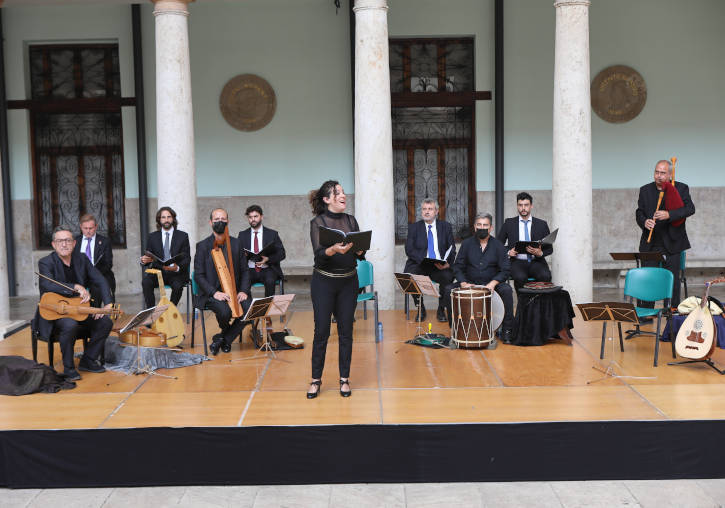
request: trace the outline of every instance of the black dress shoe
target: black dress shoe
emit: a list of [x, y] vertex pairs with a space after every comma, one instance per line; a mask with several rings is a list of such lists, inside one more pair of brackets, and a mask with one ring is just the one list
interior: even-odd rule
[[213, 336], [211, 345], [209, 347], [210, 352], [214, 356], [218, 355], [220, 349], [223, 342], [222, 334], [218, 334]]
[[439, 322], [447, 322], [446, 311], [444, 307], [438, 307], [436, 315], [438, 323]]
[[307, 399], [312, 399], [316, 398], [319, 394], [321, 389], [321, 380], [317, 380], [310, 383], [310, 387], [315, 386], [317, 386], [317, 390], [314, 392], [307, 391], [306, 395]]
[[95, 373], [101, 373], [107, 370], [96, 360], [91, 359], [83, 356], [79, 362], [78, 370], [83, 371]]
[[222, 352], [227, 353], [229, 353], [231, 350], [231, 344], [229, 344], [226, 340], [222, 339], [220, 345]]
[[67, 369], [69, 368], [64, 368], [64, 375], [68, 380], [73, 381], [77, 381], [81, 379], [81, 377], [77, 370], [73, 368]]
[[[340, 379], [340, 395], [343, 397], [350, 397], [352, 392], [351, 391], [349, 379], [346, 380]], [[347, 384], [350, 389], [346, 391], [343, 391], [342, 387], [344, 385]]]
[[501, 333], [501, 339], [504, 344], [511, 344], [512, 342], [512, 334], [511, 330], [503, 330]]

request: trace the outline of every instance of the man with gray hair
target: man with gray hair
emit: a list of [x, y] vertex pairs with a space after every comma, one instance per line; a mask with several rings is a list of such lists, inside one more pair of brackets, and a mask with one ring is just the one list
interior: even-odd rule
[[[681, 252], [691, 247], [689, 242], [685, 226], [685, 219], [695, 213], [695, 207], [690, 197], [689, 186], [679, 181], [672, 186], [673, 168], [669, 160], [659, 160], [654, 169], [654, 181], [641, 187], [639, 192], [638, 205], [636, 212], [636, 220], [641, 230], [639, 252], [661, 252], [664, 258], [663, 267], [672, 272], [674, 277], [672, 297], [672, 306], [680, 304], [680, 260]], [[643, 266], [657, 266], [657, 262], [643, 262]], [[660, 192], [664, 192], [662, 203], [657, 208]], [[643, 301], [640, 306], [646, 306]]]
[[[404, 270], [407, 273], [417, 274], [429, 276], [432, 280], [440, 285], [440, 296], [437, 312], [437, 319], [441, 322], [450, 321], [450, 291], [453, 280], [453, 273], [451, 265], [455, 259], [456, 251], [451, 223], [437, 219], [439, 208], [438, 203], [433, 199], [427, 198], [422, 201], [420, 208], [422, 220], [408, 225], [408, 232], [405, 249], [408, 258]], [[426, 313], [423, 300], [415, 294], [414, 301], [419, 306], [420, 320], [425, 319]], [[446, 309], [449, 315], [446, 318]]]
[[486, 213], [477, 215], [474, 221], [474, 236], [465, 239], [462, 243], [453, 268], [457, 280], [463, 289], [472, 285], [485, 285], [489, 290], [497, 292], [504, 305], [504, 317], [501, 330], [501, 339], [506, 344], [510, 344], [512, 339], [513, 317], [513, 294], [510, 285], [506, 283], [510, 275], [510, 260], [505, 246], [498, 240], [490, 235], [492, 228], [492, 216]]

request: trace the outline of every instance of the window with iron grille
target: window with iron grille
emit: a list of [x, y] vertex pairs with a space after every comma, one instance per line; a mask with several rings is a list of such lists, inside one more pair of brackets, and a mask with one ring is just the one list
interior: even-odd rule
[[451, 223], [457, 236], [468, 230], [476, 209], [475, 176], [475, 110], [473, 38], [408, 38], [389, 40], [392, 112], [395, 201], [396, 241], [404, 241], [407, 235], [407, 225], [417, 220], [418, 205], [425, 198], [436, 199], [440, 204], [439, 218]]
[[118, 49], [117, 44], [90, 44], [86, 45], [32, 45], [29, 49], [31, 96], [28, 107], [30, 116], [34, 194], [34, 218], [36, 247], [49, 249], [53, 227], [65, 225], [79, 233], [79, 217], [87, 212], [93, 214], [98, 222], [98, 232], [109, 237], [115, 247], [126, 247], [125, 219], [125, 202], [120, 83]]

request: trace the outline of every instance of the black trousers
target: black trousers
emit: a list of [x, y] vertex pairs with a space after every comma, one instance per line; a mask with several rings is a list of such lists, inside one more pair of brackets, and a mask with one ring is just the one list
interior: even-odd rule
[[[449, 317], [450, 315], [450, 292], [453, 287], [454, 274], [450, 267], [442, 270], [440, 270], [434, 267], [430, 268], [419, 266], [416, 271], [411, 271], [411, 273], [428, 276], [431, 280], [439, 285], [439, 291], [440, 295], [439, 300], [439, 307], [447, 308]], [[415, 304], [418, 304], [418, 298], [414, 297]]]
[[546, 261], [534, 259], [530, 262], [516, 258], [511, 258], [511, 277], [514, 281], [515, 286], [518, 291], [526, 282], [528, 278], [533, 278], [537, 281], [542, 282], [550, 282], [552, 277]]
[[85, 336], [89, 337], [89, 343], [85, 350], [84, 356], [93, 360], [98, 360], [100, 355], [103, 350], [104, 344], [112, 328], [113, 324], [111, 320], [106, 315], [96, 320], [93, 316], [89, 316], [86, 320], [79, 322], [69, 318], [65, 318], [59, 319], [54, 322], [54, 332], [58, 340], [62, 354], [64, 368], [69, 369], [74, 368], [74, 360], [73, 358], [75, 341], [78, 337]]
[[[244, 327], [248, 322], [243, 321], [242, 318], [235, 318], [232, 322], [232, 312], [228, 302], [217, 300], [212, 296], [207, 300], [206, 307], [214, 313], [221, 331], [222, 338], [227, 344], [231, 344], [242, 331]], [[249, 298], [242, 302], [242, 308], [245, 314], [251, 304], [251, 299]]]
[[[103, 306], [103, 294], [100, 287], [89, 283], [89, 292], [91, 296], [91, 306], [99, 308]], [[111, 290], [111, 294], [114, 301], [115, 301], [115, 281], [109, 280], [109, 278], [104, 275], [104, 277], [108, 283]]]
[[[679, 305], [681, 296], [680, 291], [680, 262], [681, 252], [670, 254], [665, 254], [663, 245], [655, 245], [652, 250], [662, 252], [664, 259], [662, 267], [668, 270], [672, 273], [674, 278], [673, 285], [671, 305], [674, 306]], [[639, 301], [639, 306], [641, 307], [654, 308], [654, 303], [652, 302]], [[641, 266], [649, 266], [658, 267], [660, 263], [653, 261], [643, 261]]]
[[[165, 285], [171, 285], [171, 291], [170, 300], [177, 307], [182, 295], [184, 285], [188, 279], [185, 273], [179, 272], [171, 272], [162, 270], [162, 276]], [[154, 292], [154, 288], [158, 287], [158, 279], [156, 274], [143, 273], [142, 286], [146, 309], [152, 307], [156, 304]]]
[[349, 378], [352, 350], [354, 313], [357, 305], [358, 283], [357, 275], [345, 278], [328, 277], [314, 271], [311, 282], [311, 297], [313, 306], [314, 324], [314, 334], [311, 365], [313, 379], [321, 379], [325, 361], [327, 345], [330, 333], [331, 319], [334, 312], [337, 322], [339, 349], [339, 373], [341, 378]]
[[249, 274], [250, 284], [254, 284], [260, 282], [264, 284], [265, 292], [265, 297], [273, 296], [275, 293], [275, 284], [277, 279], [277, 275], [272, 268], [267, 267], [262, 269], [258, 272], [253, 268], [248, 268]]

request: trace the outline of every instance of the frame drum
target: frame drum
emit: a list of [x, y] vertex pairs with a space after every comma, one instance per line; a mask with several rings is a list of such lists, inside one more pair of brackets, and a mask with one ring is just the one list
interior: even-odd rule
[[459, 288], [451, 291], [451, 306], [452, 312], [451, 339], [458, 347], [467, 348], [480, 348], [487, 347], [493, 338], [492, 313], [492, 294], [488, 288], [480, 286], [465, 288]]

